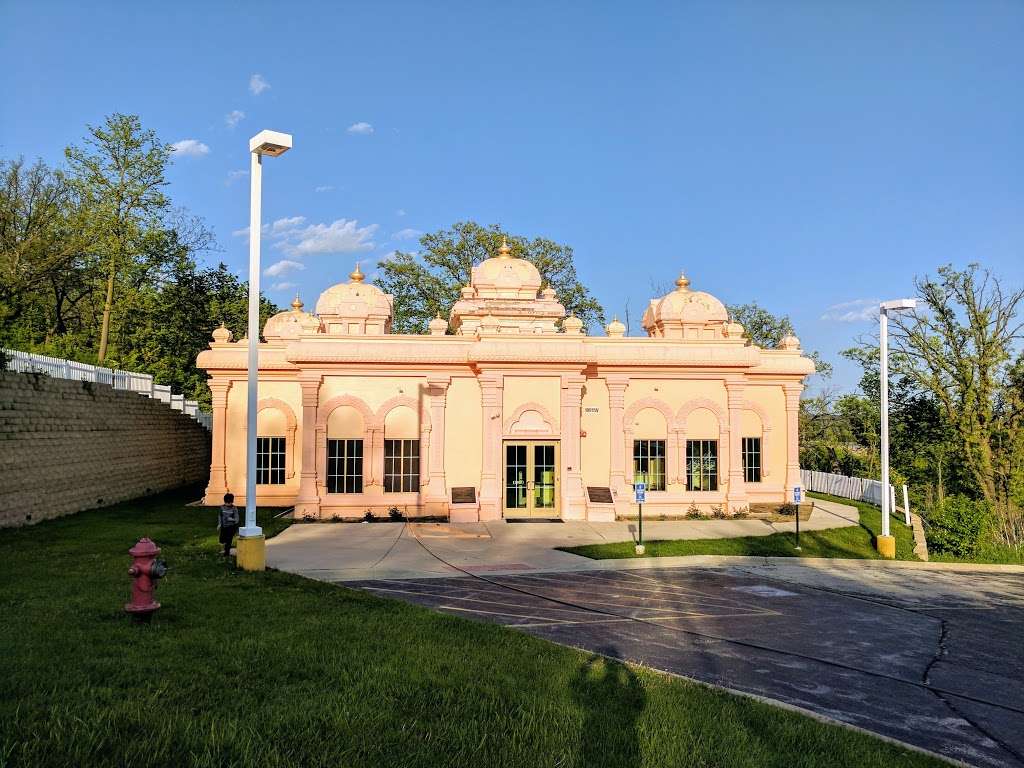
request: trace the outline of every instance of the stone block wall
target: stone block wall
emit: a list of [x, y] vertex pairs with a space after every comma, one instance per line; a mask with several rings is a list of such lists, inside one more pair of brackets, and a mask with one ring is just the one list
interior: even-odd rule
[[187, 484], [206, 482], [210, 464], [210, 433], [186, 414], [171, 409], [167, 404], [127, 391], [115, 390], [107, 385], [49, 378], [33, 374], [0, 372], [0, 527], [23, 525], [144, 496]]

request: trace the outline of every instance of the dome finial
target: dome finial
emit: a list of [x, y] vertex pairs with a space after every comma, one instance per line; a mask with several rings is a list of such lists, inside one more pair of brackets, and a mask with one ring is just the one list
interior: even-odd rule
[[679, 278], [675, 282], [676, 287], [680, 291], [686, 291], [689, 289], [690, 281], [681, 270]]
[[498, 252], [500, 258], [510, 258], [511, 250], [507, 243], [507, 238], [503, 235], [502, 245], [499, 247]]
[[299, 296], [297, 291], [295, 298], [291, 303], [293, 310], [297, 311], [301, 311], [304, 305]]
[[354, 270], [349, 276], [351, 282], [356, 283], [361, 283], [364, 279], [364, 275], [360, 269], [359, 263], [357, 262]]

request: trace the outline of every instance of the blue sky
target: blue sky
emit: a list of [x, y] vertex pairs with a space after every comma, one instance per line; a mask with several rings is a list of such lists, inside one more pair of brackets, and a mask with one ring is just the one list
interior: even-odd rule
[[0, 42], [7, 65], [0, 72], [0, 154], [60, 162], [63, 148], [112, 111], [136, 113], [167, 142], [182, 143], [170, 175], [170, 195], [215, 230], [223, 260], [245, 276], [247, 244], [236, 232], [248, 224], [247, 138], [264, 127], [293, 133], [296, 148], [264, 166], [264, 222], [280, 221], [278, 235], [265, 241], [264, 266], [285, 260], [302, 265], [263, 278], [271, 298], [285, 305], [297, 288], [310, 306], [323, 288], [345, 278], [357, 258], [370, 273], [376, 260], [396, 248], [416, 250], [415, 234], [468, 219], [570, 244], [576, 251], [579, 274], [612, 315], [630, 305], [635, 324], [656, 283], [670, 283], [682, 267], [698, 287], [731, 304], [752, 301], [791, 315], [804, 344], [837, 363], [835, 386], [851, 388], [858, 372], [836, 354], [872, 327], [870, 303], [910, 293], [912, 278], [945, 263], [981, 262], [1016, 286], [1024, 282], [1024, 4], [1017, 2], [818, 2], [534, 3], [33, 3], [2, 0]]

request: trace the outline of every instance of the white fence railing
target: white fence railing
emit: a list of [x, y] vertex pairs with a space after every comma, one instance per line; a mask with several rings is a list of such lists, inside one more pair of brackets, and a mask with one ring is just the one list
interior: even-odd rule
[[3, 348], [3, 352], [8, 360], [7, 369], [15, 372], [26, 373], [42, 373], [54, 378], [85, 381], [109, 385], [115, 389], [132, 391], [168, 404], [173, 409], [183, 412], [208, 429], [212, 430], [212, 414], [200, 411], [197, 401], [184, 399], [184, 395], [172, 393], [170, 386], [155, 384], [152, 375], [141, 373], [117, 370], [68, 360]]
[[[882, 506], [883, 485], [880, 481], [811, 470], [801, 470], [801, 481], [805, 489], [812, 491], [864, 502], [880, 507]], [[903, 516], [907, 525], [910, 525], [910, 512], [907, 487], [905, 484], [902, 488], [903, 494]], [[890, 514], [895, 514], [897, 510], [895, 487], [890, 485], [889, 489], [890, 501]]]

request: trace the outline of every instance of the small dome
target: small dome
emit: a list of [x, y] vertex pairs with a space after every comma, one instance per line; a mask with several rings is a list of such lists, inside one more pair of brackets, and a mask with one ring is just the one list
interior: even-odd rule
[[625, 336], [626, 326], [615, 317], [606, 327], [606, 335], [610, 337], [620, 338]]
[[800, 341], [795, 335], [785, 335], [780, 341], [777, 346], [777, 349], [788, 350], [800, 350]]
[[728, 313], [722, 302], [709, 293], [690, 290], [690, 281], [682, 272], [676, 281], [676, 290], [659, 299], [652, 299], [643, 317], [643, 326], [650, 336], [698, 339], [711, 339], [726, 336], [725, 325], [729, 322]]
[[292, 309], [288, 311], [278, 313], [267, 319], [263, 331], [263, 336], [266, 340], [295, 339], [302, 335], [304, 326], [308, 324], [307, 320], [311, 315], [302, 311], [304, 305], [297, 294], [291, 305]]
[[230, 343], [232, 336], [231, 332], [222, 321], [221, 325], [212, 332], [213, 343], [220, 344]]
[[433, 335], [445, 335], [448, 328], [448, 322], [439, 315], [431, 320], [428, 325], [430, 334]]
[[584, 323], [574, 315], [571, 315], [562, 321], [562, 327], [565, 334], [572, 335], [582, 335]]
[[350, 275], [350, 282], [337, 284], [329, 288], [320, 295], [316, 305], [316, 313], [323, 322], [327, 333], [336, 335], [371, 334], [384, 334], [390, 332], [393, 303], [393, 298], [375, 285], [364, 282], [364, 276], [358, 265]]
[[523, 298], [536, 299], [542, 283], [542, 278], [536, 267], [528, 260], [511, 257], [511, 249], [504, 238], [496, 257], [489, 258], [473, 268], [471, 282], [478, 296], [498, 298]]

